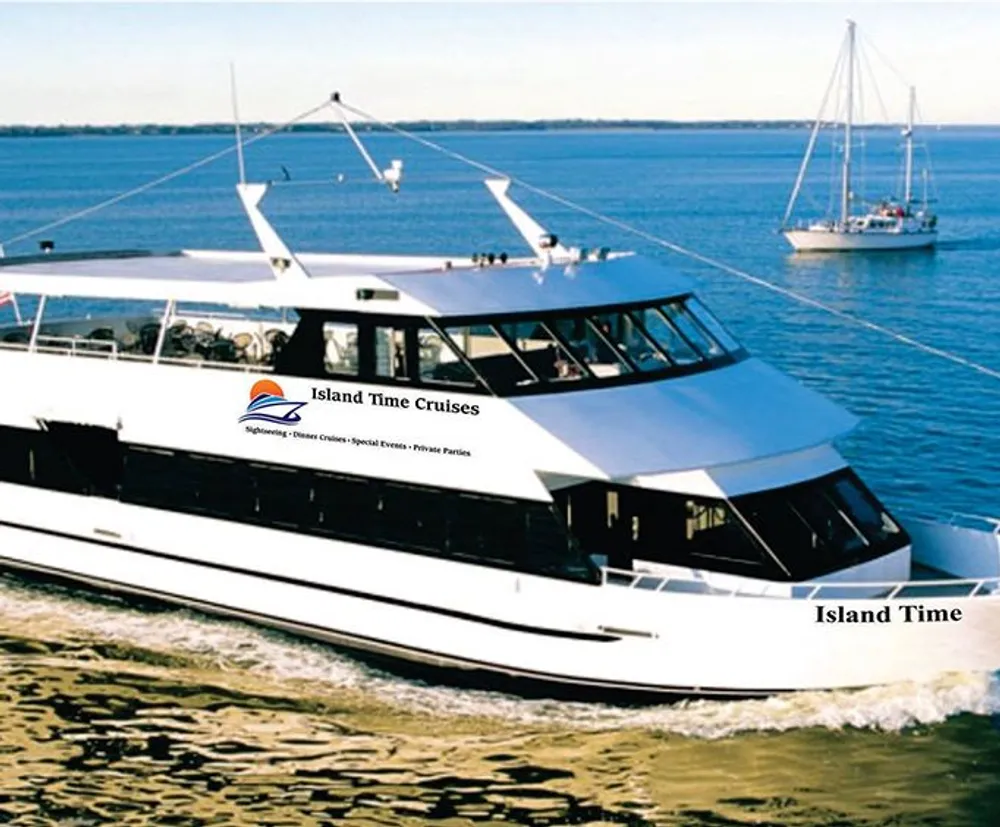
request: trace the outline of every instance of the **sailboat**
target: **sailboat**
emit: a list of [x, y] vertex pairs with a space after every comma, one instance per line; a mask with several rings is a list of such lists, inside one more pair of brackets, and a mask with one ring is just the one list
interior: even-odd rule
[[907, 123], [902, 132], [904, 143], [904, 192], [902, 198], [887, 198], [874, 203], [858, 203], [852, 183], [852, 139], [856, 78], [860, 82], [856, 51], [856, 23], [849, 20], [846, 38], [846, 112], [843, 124], [843, 149], [841, 159], [839, 213], [793, 225], [789, 223], [801, 189], [823, 120], [822, 110], [816, 121], [783, 218], [781, 232], [796, 251], [853, 251], [898, 250], [932, 247], [937, 238], [937, 218], [928, 207], [926, 172], [923, 198], [920, 202], [915, 198], [913, 188], [913, 138], [916, 109], [915, 87], [910, 87]]

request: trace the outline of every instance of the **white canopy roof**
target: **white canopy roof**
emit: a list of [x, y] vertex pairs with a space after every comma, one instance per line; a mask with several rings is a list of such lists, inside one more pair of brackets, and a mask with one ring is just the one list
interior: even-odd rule
[[[692, 291], [692, 282], [649, 259], [631, 255], [616, 255], [605, 260], [543, 266], [538, 259], [521, 259], [480, 267], [467, 258], [318, 254], [295, 255], [312, 277], [305, 279], [277, 279], [264, 252], [184, 251], [156, 254], [140, 251], [124, 252], [0, 259], [0, 291], [27, 294], [226, 303], [240, 306], [303, 307], [391, 314], [449, 316], [512, 313], [624, 304], [679, 295]], [[358, 290], [389, 291], [382, 297], [359, 299]]]

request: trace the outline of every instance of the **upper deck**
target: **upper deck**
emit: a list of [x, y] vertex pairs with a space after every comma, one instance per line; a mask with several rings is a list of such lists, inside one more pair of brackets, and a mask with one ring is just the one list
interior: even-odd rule
[[309, 278], [275, 278], [271, 257], [262, 252], [184, 250], [174, 252], [124, 251], [0, 258], [0, 290], [20, 294], [90, 298], [223, 303], [240, 307], [286, 307], [399, 316], [464, 317], [611, 307], [679, 297], [692, 291], [691, 281], [658, 263], [637, 255], [618, 254], [575, 262], [546, 264], [534, 257], [481, 263], [470, 257], [302, 254], [295, 257], [308, 272]]

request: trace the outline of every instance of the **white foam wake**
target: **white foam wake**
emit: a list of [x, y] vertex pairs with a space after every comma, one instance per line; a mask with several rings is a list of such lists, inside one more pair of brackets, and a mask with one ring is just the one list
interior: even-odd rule
[[84, 633], [88, 638], [197, 658], [200, 664], [229, 673], [242, 668], [274, 681], [305, 681], [322, 695], [333, 689], [357, 690], [409, 710], [439, 716], [486, 717], [525, 725], [583, 729], [644, 729], [702, 738], [718, 738], [746, 731], [783, 731], [810, 727], [837, 728], [850, 727], [897, 731], [916, 725], [934, 724], [961, 713], [988, 715], [1000, 713], [1000, 686], [992, 676], [977, 674], [948, 675], [930, 682], [898, 684], [855, 691], [806, 692], [764, 699], [734, 702], [689, 702], [668, 706], [625, 708], [605, 705], [522, 699], [497, 693], [430, 686], [384, 674], [320, 644], [295, 639], [237, 622], [218, 620], [183, 610], [150, 613], [125, 605], [105, 605], [71, 592], [2, 583], [0, 587], [0, 615], [12, 623], [25, 622], [39, 636]]

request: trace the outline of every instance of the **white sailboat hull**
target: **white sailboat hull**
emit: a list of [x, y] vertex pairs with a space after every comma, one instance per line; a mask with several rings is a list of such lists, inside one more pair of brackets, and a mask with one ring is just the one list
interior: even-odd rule
[[936, 243], [938, 233], [934, 230], [898, 231], [875, 230], [846, 232], [835, 228], [810, 228], [806, 229], [783, 230], [783, 234], [791, 246], [798, 252], [832, 252], [902, 250], [926, 248], [931, 247]]

